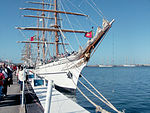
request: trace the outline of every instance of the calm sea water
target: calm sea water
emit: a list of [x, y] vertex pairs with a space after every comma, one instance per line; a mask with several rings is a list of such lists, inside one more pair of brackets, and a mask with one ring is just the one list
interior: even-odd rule
[[[115, 107], [119, 110], [125, 110], [126, 113], [150, 113], [150, 67], [117, 67], [107, 68], [91, 67], [87, 67], [83, 69], [82, 74], [99, 90]], [[75, 94], [76, 100], [76, 102], [92, 113], [95, 113], [95, 107], [88, 102], [77, 90], [76, 96]], [[113, 111], [87, 91], [85, 90], [81, 84], [78, 84], [78, 86], [86, 95], [97, 104], [108, 111], [113, 112], [115, 111]], [[84, 78], [80, 78], [80, 80], [87, 84], [83, 79]]]

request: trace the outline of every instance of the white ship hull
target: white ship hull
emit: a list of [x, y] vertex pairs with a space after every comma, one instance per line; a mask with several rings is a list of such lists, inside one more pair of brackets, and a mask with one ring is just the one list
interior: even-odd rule
[[40, 76], [43, 77], [48, 80], [53, 80], [55, 85], [62, 88], [73, 90], [75, 90], [77, 85], [79, 76], [83, 68], [86, 66], [87, 62], [84, 62], [83, 59], [73, 60], [67, 60], [73, 58], [76, 56], [71, 56], [67, 58], [62, 58], [58, 61], [50, 63], [40, 66], [39, 66], [35, 69], [35, 73]]
[[84, 50], [80, 49], [78, 53], [73, 54], [70, 56], [62, 58], [59, 58], [59, 60], [46, 64], [39, 66], [35, 69], [35, 73], [42, 77], [44, 77], [49, 80], [53, 80], [55, 85], [64, 88], [71, 89], [75, 90], [77, 86], [79, 76], [82, 70], [86, 65], [90, 58], [90, 55], [94, 49], [103, 37], [108, 30], [110, 29], [111, 25], [114, 21], [113, 19], [111, 22], [109, 22], [105, 20], [103, 22], [103, 29], [99, 27], [98, 27], [95, 35], [92, 39], [87, 42], [87, 46]]

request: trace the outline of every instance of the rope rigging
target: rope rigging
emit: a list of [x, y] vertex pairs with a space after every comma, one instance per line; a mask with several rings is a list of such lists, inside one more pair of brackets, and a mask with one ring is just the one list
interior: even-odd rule
[[97, 6], [93, 0], [91, 0], [93, 4], [94, 4], [96, 8], [99, 12], [100, 14], [101, 12], [102, 18], [103, 16], [105, 18], [104, 14], [102, 12]]
[[[67, 39], [67, 43], [68, 42], [70, 47], [72, 50], [73, 51], [74, 50], [71, 45], [70, 43], [63, 33], [61, 29], [59, 29], [60, 32], [62, 36], [66, 41]], [[63, 39], [62, 38], [62, 40], [63, 40]], [[63, 44], [63, 46], [64, 46], [64, 45]]]
[[[106, 99], [94, 86], [81, 74], [81, 75], [86, 82], [98, 93], [101, 97], [100, 97], [97, 95], [92, 91], [84, 84], [79, 80], [79, 83], [83, 86], [91, 93], [100, 100], [104, 103], [109, 107], [111, 108], [118, 113], [123, 113], [119, 111]], [[96, 107], [96, 112], [97, 110], [102, 113], [104, 113], [101, 111], [103, 111], [102, 107], [99, 106], [89, 99], [79, 88], [74, 82], [72, 78], [72, 80], [74, 84], [74, 86], [75, 84], [78, 90], [90, 103]], [[109, 112], [105, 110], [107, 112], [105, 113], [109, 113]]]
[[[103, 19], [103, 16], [104, 18], [103, 13], [101, 13], [100, 9], [98, 12], [96, 9], [92, 4], [90, 4], [88, 0], [85, 1], [99, 14], [99, 17], [100, 15]], [[94, 1], [93, 3], [95, 4]], [[92, 1], [93, 0], [91, 0], [91, 1]], [[99, 13], [99, 11], [100, 11], [100, 12]]]
[[[72, 25], [70, 20], [69, 19], [67, 14], [65, 14], [66, 17], [69, 23], [71, 28], [74, 30], [73, 26]], [[74, 33], [76, 39], [79, 46], [81, 46], [80, 42], [77, 37], [76, 33]], [[60, 2], [60, 3], [62, 7], [63, 11], [65, 11], [66, 12], [64, 7], [61, 1]]]
[[[95, 105], [96, 111], [97, 112], [106, 113], [110, 113], [107, 111], [105, 109], [105, 112], [103, 112], [104, 110], [104, 109], [101, 108], [103, 107], [96, 105], [98, 104], [96, 104], [90, 99], [77, 87], [77, 90], [90, 102], [94, 107]], [[72, 80], [75, 85], [77, 86], [74, 82], [73, 80]]]
[[[122, 112], [117, 110], [104, 96], [90, 83], [85, 77], [85, 75], [84, 77], [82, 73], [81, 75], [82, 77], [96, 92], [102, 97], [100, 97], [97, 95], [92, 91], [83, 83], [79, 80], [79, 84], [80, 82], [81, 84], [82, 85], [91, 93], [100, 100], [112, 109], [118, 113], [124, 113], [124, 111]], [[74, 84], [79, 92], [94, 106], [95, 106], [96, 110], [96, 112], [106, 113], [110, 113], [104, 109], [100, 106], [93, 102], [89, 97], [85, 95], [75, 83], [73, 79], [74, 78], [71, 79]], [[77, 65], [75, 63], [76, 69], [76, 71], [79, 71], [79, 69]], [[66, 58], [71, 62], [68, 58], [67, 56]], [[67, 68], [69, 71], [68, 67], [67, 65]], [[75, 75], [73, 76], [77, 78]]]
[[[100, 95], [95, 94], [92, 90], [91, 90], [82, 82], [79, 80], [79, 83], [83, 86], [91, 93], [100, 100], [112, 109], [118, 113], [122, 113], [119, 111], [106, 99], [94, 86], [81, 74], [84, 80]], [[97, 111], [104, 113], [109, 113], [109, 112], [105, 110], [100, 106], [93, 102], [89, 97], [84, 94], [74, 82], [73, 78], [72, 80], [73, 82], [77, 88], [78, 91], [96, 108], [96, 112], [99, 112]], [[94, 5], [94, 6], [91, 4], [90, 3], [88, 0], [85, 1], [100, 15], [98, 16], [100, 16], [104, 18], [105, 18], [102, 12], [102, 11], [97, 8], [95, 2], [94, 4], [93, 0], [91, 0]], [[65, 41], [63, 40], [67, 40], [69, 42], [65, 36], [64, 35], [61, 29], [59, 28], [60, 33], [62, 37], [60, 37], [60, 38], [62, 42], [62, 43]], [[74, 30], [73, 26], [72, 26], [71, 22], [68, 17], [66, 13], [65, 15], [66, 17], [68, 22], [69, 22], [71, 28]], [[92, 56], [104, 38], [106, 36], [104, 35], [102, 39], [99, 43], [98, 45], [93, 52], [91, 56]], [[79, 39], [78, 39], [76, 34], [74, 33], [76, 39], [79, 46], [81, 46]], [[76, 71], [79, 71], [79, 67], [73, 62], [76, 68], [75, 67]], [[65, 11], [65, 9], [61, 1], [60, 2], [61, 6], [64, 11]], [[63, 44], [63, 48], [66, 53], [66, 49], [64, 45], [64, 44]], [[48, 25], [48, 21], [46, 21], [46, 28]], [[69, 44], [69, 46], [71, 47], [72, 51], [73, 49], [70, 43]], [[71, 62], [68, 57], [66, 55], [66, 59], [67, 59]], [[48, 49], [46, 49], [46, 54], [48, 53]], [[93, 23], [95, 23], [97, 25], [94, 21], [90, 18]], [[25, 37], [27, 37], [24, 34], [22, 35]], [[48, 14], [48, 18], [50, 15], [51, 14]], [[51, 37], [53, 33], [52, 31], [51, 35]], [[78, 19], [77, 22], [79, 22]], [[73, 3], [72, 5], [74, 6]], [[49, 9], [51, 8], [50, 6]], [[80, 11], [82, 12], [81, 9]], [[46, 72], [46, 67], [45, 70]], [[77, 78], [75, 75], [74, 76]], [[66, 64], [68, 65], [68, 63]], [[66, 67], [68, 68], [68, 66]], [[51, 38], [50, 39], [51, 41]]]
[[102, 39], [101, 39], [97, 46], [92, 53], [91, 56], [92, 57], [95, 52], [105, 37], [106, 35], [105, 33]]
[[[100, 100], [104, 103], [109, 107], [118, 113], [124, 113], [124, 111], [122, 112], [116, 109], [103, 95], [89, 82], [83, 75], [82, 73], [81, 75], [86, 82], [98, 93], [101, 97], [100, 97], [97, 95], [92, 91], [85, 85], [79, 80], [78, 81], [91, 93]], [[94, 107], [95, 105], [96, 111], [98, 111], [102, 113], [109, 113], [109, 112], [103, 109], [101, 108], [103, 107], [101, 107], [96, 104], [85, 95], [74, 82], [73, 77], [72, 80], [77, 89]], [[76, 68], [76, 71], [80, 72], [78, 66], [75, 64], [74, 64]], [[72, 62], [68, 59], [68, 58], [69, 57], [65, 57], [69, 60], [68, 61]], [[76, 79], [78, 78], [74, 75], [76, 78]], [[68, 69], [68, 66], [67, 67]]]

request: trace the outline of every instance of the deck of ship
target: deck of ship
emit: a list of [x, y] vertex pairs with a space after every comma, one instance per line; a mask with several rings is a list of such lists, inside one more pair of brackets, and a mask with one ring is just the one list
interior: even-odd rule
[[[50, 113], [89, 113], [89, 111], [88, 111], [69, 98], [54, 88], [52, 90], [51, 104], [50, 107]], [[27, 85], [27, 89], [29, 90], [26, 90], [27, 92], [32, 94], [32, 98], [34, 98], [36, 102], [37, 107], [38, 105], [38, 108], [33, 108], [36, 110], [38, 109], [39, 113], [43, 113], [41, 112], [44, 111], [46, 102], [47, 90], [48, 86], [44, 85], [35, 86], [35, 83], [32, 83], [35, 79], [39, 80], [39, 78], [33, 78], [32, 82], [29, 82], [31, 83]], [[34, 111], [31, 107], [31, 110], [30, 110], [26, 110], [30, 112], [32, 110]], [[34, 94], [33, 96], [33, 92], [37, 95], [35, 96]], [[33, 91], [31, 91], [31, 85]], [[38, 97], [38, 101], [37, 99]], [[30, 108], [29, 106], [28, 108]]]

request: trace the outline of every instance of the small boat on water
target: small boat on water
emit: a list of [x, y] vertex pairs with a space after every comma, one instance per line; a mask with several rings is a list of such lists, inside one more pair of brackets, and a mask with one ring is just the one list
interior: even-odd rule
[[[76, 90], [79, 77], [82, 70], [87, 64], [91, 57], [94, 53], [101, 42], [111, 27], [113, 22], [114, 22], [114, 19], [110, 22], [104, 18], [103, 17], [102, 26], [96, 26], [95, 32], [93, 37], [93, 30], [94, 32], [93, 26], [91, 31], [89, 32], [85, 30], [75, 30], [71, 25], [71, 29], [64, 29], [65, 27], [63, 26], [64, 22], [62, 21], [68, 21], [69, 24], [73, 24], [75, 23], [68, 19], [71, 18], [67, 15], [75, 15], [70, 17], [75, 18], [77, 17], [75, 16], [79, 16], [83, 17], [88, 18], [89, 16], [85, 14], [67, 11], [67, 9], [65, 9], [61, 0], [48, 0], [49, 2], [42, 0], [42, 2], [27, 2], [33, 5], [39, 4], [38, 5], [42, 7], [40, 8], [20, 8], [23, 10], [29, 10], [33, 12], [38, 12], [37, 15], [24, 15], [24, 17], [38, 18], [37, 19], [37, 27], [17, 27], [17, 29], [22, 30], [20, 31], [25, 30], [32, 31], [32, 32], [36, 31], [36, 36], [32, 37], [27, 41], [20, 41], [20, 43], [36, 44], [37, 46], [37, 56], [34, 65], [35, 66], [34, 73], [42, 77], [53, 80], [56, 87], [65, 89], [70, 91], [74, 91]], [[85, 42], [85, 47], [78, 46], [79, 50], [73, 51], [75, 50], [73, 50], [69, 52], [68, 51], [66, 46], [70, 46], [71, 44], [75, 45], [75, 42], [70, 43], [69, 41], [67, 44], [67, 39], [73, 37], [68, 37], [64, 36], [68, 33], [73, 33], [76, 39], [76, 33], [79, 34], [79, 33], [83, 34], [82, 37], [84, 36], [88, 38], [86, 44]], [[48, 53], [50, 45], [52, 45], [51, 48], [53, 48], [50, 52], [49, 57], [47, 57], [46, 53]], [[70, 5], [69, 4], [71, 1], [66, 0], [66, 4], [68, 4], [68, 8]], [[42, 51], [43, 59], [41, 60], [41, 52]], [[65, 23], [65, 26], [69, 27], [70, 26]], [[78, 40], [79, 39], [76, 40], [80, 43], [83, 43]], [[90, 5], [90, 2], [86, 1], [86, 2]], [[64, 20], [63, 17], [67, 17]], [[80, 26], [76, 27], [80, 29]], [[94, 5], [95, 5], [92, 0], [91, 0]], [[64, 50], [61, 52], [62, 48]], [[41, 47], [42, 49], [43, 50], [40, 50]], [[50, 22], [46, 21], [49, 20]]]

